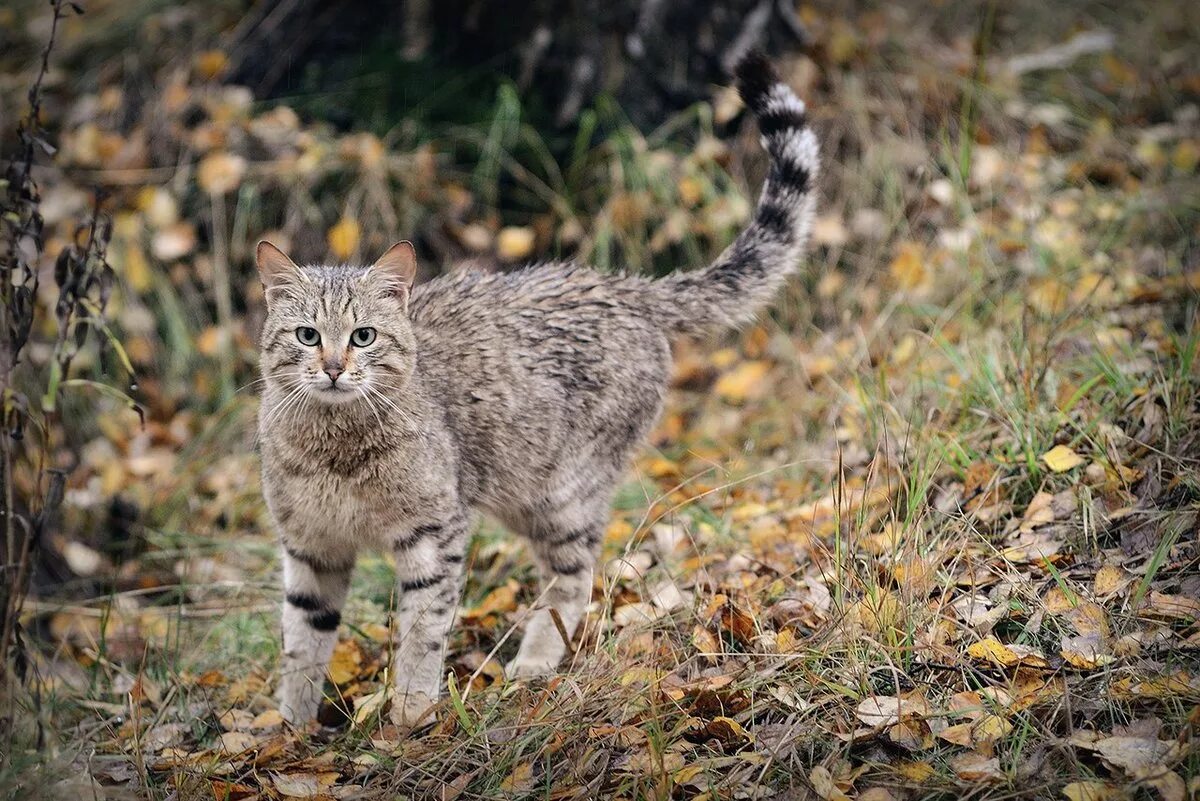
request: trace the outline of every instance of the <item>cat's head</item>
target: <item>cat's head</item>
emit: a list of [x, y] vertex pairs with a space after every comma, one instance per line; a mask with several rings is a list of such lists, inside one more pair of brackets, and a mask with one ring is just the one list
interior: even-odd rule
[[394, 245], [370, 267], [334, 266], [298, 266], [279, 249], [264, 240], [257, 247], [257, 268], [265, 291], [267, 310], [261, 341], [261, 367], [267, 383], [290, 391], [296, 389], [315, 399], [332, 405], [400, 390], [412, 374], [416, 345], [406, 311], [416, 267], [415, 251], [408, 241]]

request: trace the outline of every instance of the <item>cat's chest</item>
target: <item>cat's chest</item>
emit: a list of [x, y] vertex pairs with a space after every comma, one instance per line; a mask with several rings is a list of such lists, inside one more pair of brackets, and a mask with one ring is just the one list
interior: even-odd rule
[[352, 447], [340, 451], [330, 448], [304, 448], [303, 443], [287, 442], [264, 448], [264, 492], [274, 517], [287, 535], [327, 542], [343, 540], [361, 547], [381, 547], [411, 524], [418, 512], [411, 500], [425, 495], [422, 478], [400, 454], [392, 453], [385, 459]]

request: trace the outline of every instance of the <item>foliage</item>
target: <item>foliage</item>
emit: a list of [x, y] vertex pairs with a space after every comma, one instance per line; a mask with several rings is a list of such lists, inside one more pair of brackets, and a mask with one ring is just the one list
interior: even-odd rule
[[[93, 386], [121, 397], [119, 390], [71, 376], [71, 365], [95, 329], [108, 333], [103, 317], [115, 276], [106, 259], [112, 224], [101, 212], [99, 198], [84, 221], [77, 224], [71, 242], [62, 245], [54, 262], [53, 278], [59, 292], [50, 310], [39, 302], [44, 221], [41, 198], [33, 173], [37, 154], [55, 154], [41, 123], [43, 86], [59, 27], [65, 16], [83, 13], [76, 4], [56, 0], [51, 5], [50, 30], [27, 96], [28, 106], [17, 129], [19, 149], [7, 166], [0, 209], [0, 376], [2, 434], [0, 438], [0, 473], [3, 483], [0, 514], [4, 521], [5, 551], [0, 566], [0, 607], [4, 614], [0, 634], [0, 673], [7, 682], [13, 666], [23, 679], [28, 664], [20, 640], [20, 616], [30, 578], [41, 546], [54, 526], [73, 456], [65, 446], [60, 418], [60, 395], [71, 386]], [[33, 355], [32, 365], [25, 364], [27, 350], [48, 343], [44, 355]], [[49, 342], [44, 344], [43, 317], [52, 319]], [[115, 340], [101, 341], [101, 346], [112, 345], [121, 350]], [[41, 397], [30, 401], [32, 391]]]
[[431, 272], [465, 255], [489, 269], [558, 253], [637, 270], [703, 263], [745, 219], [757, 132], [717, 138], [738, 112], [725, 91], [645, 135], [604, 101], [582, 116], [571, 156], [556, 161], [510, 90], [477, 125], [382, 136], [339, 132], [225, 83], [218, 41], [187, 36], [189, 13], [146, 17], [143, 34], [193, 42], [195, 52], [139, 55], [153, 80], [55, 85], [62, 146], [42, 204], [49, 238], [69, 239], [89, 181], [106, 187], [113, 221], [114, 328], [140, 378], [145, 428], [115, 399], [93, 399], [111, 412], [77, 431], [83, 446], [54, 543], [78, 580], [30, 603], [26, 618], [44, 633], [33, 656], [50, 741], [43, 750], [15, 743], [0, 776], [25, 797], [118, 794], [163, 798], [413, 797], [418, 798], [1182, 798], [1196, 791], [1200, 616], [1196, 531], [1200, 426], [1197, 133], [1194, 11], [1097, 9], [1093, 23], [1112, 32], [1078, 41], [1077, 20], [1050, 5], [948, 6], [855, 11], [821, 5], [801, 9], [814, 49], [783, 66], [811, 107], [828, 158], [811, 268], [764, 322], [724, 342], [681, 345], [669, 409], [617, 501], [586, 626], [562, 675], [546, 683], [506, 683], [502, 673], [532, 599], [530, 563], [520, 545], [490, 525], [476, 538], [444, 697], [427, 729], [407, 739], [385, 723], [391, 570], [384, 556], [361, 561], [331, 673], [323, 726], [299, 733], [282, 727], [273, 698], [279, 588], [273, 541], [258, 490], [250, 390], [257, 297], [249, 249], [264, 232], [315, 258], [361, 259], [402, 233], [417, 236]]

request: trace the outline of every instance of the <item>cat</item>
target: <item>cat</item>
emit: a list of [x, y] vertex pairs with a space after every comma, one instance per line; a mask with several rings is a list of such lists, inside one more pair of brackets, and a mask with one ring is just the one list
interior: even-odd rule
[[280, 712], [290, 723], [306, 723], [317, 711], [357, 552], [365, 548], [390, 550], [395, 557], [397, 590], [391, 719], [402, 728], [417, 725], [436, 702], [444, 679], [445, 643], [458, 606], [468, 542], [477, 512], [488, 513], [528, 541], [542, 576], [541, 602], [528, 621], [518, 653], [506, 670], [513, 679], [553, 673], [568, 648], [550, 611], [572, 635], [591, 598], [595, 562], [615, 488], [629, 459], [660, 414], [671, 371], [671, 340], [741, 325], [770, 301], [803, 257], [814, 208], [819, 149], [803, 104], [760, 53], [746, 56], [735, 71], [742, 99], [757, 119], [772, 164], [751, 223], [708, 268], [658, 278], [600, 273], [572, 263], [545, 264], [507, 273], [455, 272], [414, 287], [417, 258], [410, 242], [398, 242], [370, 266], [299, 266], [267, 241], [257, 245], [257, 265], [268, 307], [260, 343], [264, 388], [258, 425], [264, 496], [281, 540], [284, 590]]

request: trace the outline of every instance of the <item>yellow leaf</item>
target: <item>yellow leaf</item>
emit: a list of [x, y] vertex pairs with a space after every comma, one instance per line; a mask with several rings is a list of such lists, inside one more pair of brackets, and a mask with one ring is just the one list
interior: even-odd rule
[[990, 636], [968, 646], [967, 654], [973, 658], [985, 661], [991, 661], [1006, 667], [1022, 664], [1032, 667], [1046, 667], [1047, 663], [1042, 655], [1034, 649], [1028, 647], [1015, 645], [1006, 645]]
[[526, 258], [532, 254], [535, 243], [535, 233], [532, 228], [526, 227], [509, 226], [501, 229], [497, 237], [497, 254], [503, 259], [510, 261], [515, 261]]
[[218, 77], [228, 64], [228, 59], [225, 53], [219, 50], [207, 50], [198, 55], [195, 62], [197, 72], [203, 79], [208, 80]]
[[936, 771], [930, 763], [925, 761], [905, 761], [896, 763], [895, 768], [898, 773], [907, 780], [918, 784], [923, 783], [936, 776]]
[[1094, 579], [1094, 591], [1097, 596], [1108, 596], [1118, 593], [1131, 583], [1131, 577], [1121, 568], [1111, 565], [1104, 565], [1099, 569]]
[[356, 724], [363, 725], [374, 715], [379, 712], [391, 694], [390, 686], [385, 686], [380, 689], [360, 698], [355, 701], [353, 719]]
[[822, 766], [818, 765], [811, 770], [809, 777], [810, 782], [817, 795], [826, 801], [850, 801], [848, 796], [837, 787], [829, 770]]
[[236, 188], [240, 183], [246, 172], [247, 164], [243, 157], [223, 151], [219, 151], [208, 156], [200, 163], [197, 173], [197, 182], [203, 190], [213, 195], [219, 195], [224, 194]]
[[1085, 460], [1070, 448], [1064, 445], [1058, 445], [1042, 455], [1042, 459], [1053, 472], [1060, 473], [1070, 470], [1083, 464]]
[[328, 230], [327, 240], [330, 250], [336, 258], [344, 260], [349, 259], [357, 249], [360, 237], [360, 226], [356, 219], [344, 217]]
[[274, 709], [270, 709], [263, 712], [256, 716], [250, 724], [250, 728], [254, 730], [259, 730], [271, 728], [279, 726], [283, 724], [283, 718], [280, 712]]
[[463, 613], [465, 617], [476, 619], [482, 618], [490, 614], [501, 614], [516, 610], [516, 588], [515, 583], [511, 581], [494, 589], [475, 607]]
[[1062, 795], [1070, 801], [1105, 801], [1119, 797], [1119, 793], [1117, 789], [1102, 781], [1094, 780], [1092, 781], [1079, 781], [1070, 783], [1061, 788]]
[[740, 403], [756, 395], [762, 390], [764, 380], [770, 368], [770, 363], [763, 361], [749, 361], [740, 365], [721, 376], [713, 387], [717, 395], [728, 402], [735, 403]]
[[896, 284], [903, 290], [912, 290], [922, 286], [929, 280], [929, 274], [924, 262], [925, 258], [921, 246], [914, 242], [901, 242], [897, 247], [897, 252], [889, 266], [889, 271]]
[[358, 676], [363, 660], [363, 654], [356, 640], [349, 639], [339, 641], [335, 646], [328, 670], [330, 679], [337, 685], [347, 684]]

